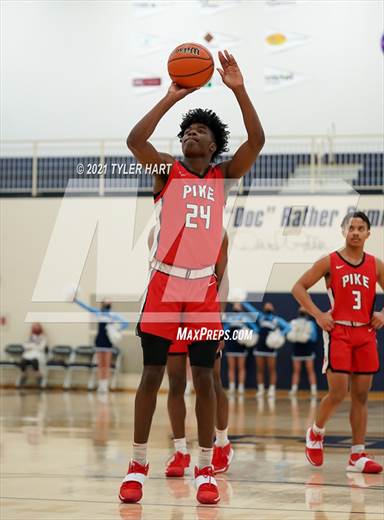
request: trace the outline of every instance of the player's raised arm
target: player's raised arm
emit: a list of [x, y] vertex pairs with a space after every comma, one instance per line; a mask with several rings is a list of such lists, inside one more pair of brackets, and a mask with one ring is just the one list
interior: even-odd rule
[[238, 149], [231, 160], [223, 162], [220, 166], [222, 167], [227, 178], [239, 178], [245, 175], [249, 171], [263, 147], [265, 142], [265, 138], [263, 129], [255, 109], [246, 91], [241, 71], [233, 56], [225, 50], [224, 53], [219, 52], [219, 58], [222, 68], [217, 69], [220, 74], [225, 85], [232, 90], [237, 100], [241, 110], [248, 138]]
[[328, 275], [330, 271], [330, 263], [329, 254], [327, 256], [315, 262], [311, 268], [304, 273], [294, 285], [291, 292], [295, 298], [305, 309], [310, 315], [314, 317], [319, 326], [324, 330], [328, 331], [332, 330], [334, 323], [330, 312], [324, 313], [316, 306], [308, 292], [308, 290], [322, 278]]
[[[374, 312], [371, 320], [371, 324], [375, 329], [379, 329], [384, 327], [384, 308], [380, 311]], [[383, 291], [384, 289], [384, 263], [376, 257], [377, 275], [377, 282]]]
[[180, 100], [190, 93], [197, 89], [193, 88], [190, 89], [179, 87], [176, 83], [172, 83], [166, 95], [138, 122], [133, 128], [129, 134], [126, 142], [128, 147], [138, 161], [143, 164], [156, 164], [169, 163], [174, 161], [173, 157], [166, 153], [159, 152], [149, 141], [149, 139], [155, 130], [160, 120], [176, 102]]

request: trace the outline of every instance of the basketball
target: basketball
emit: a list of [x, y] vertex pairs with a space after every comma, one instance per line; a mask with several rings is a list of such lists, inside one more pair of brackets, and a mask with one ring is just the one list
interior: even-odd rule
[[172, 80], [180, 86], [189, 88], [200, 87], [207, 83], [212, 76], [214, 69], [214, 61], [212, 56], [208, 49], [199, 44], [193, 43], [183, 43], [175, 48], [170, 55], [168, 61], [168, 72]]

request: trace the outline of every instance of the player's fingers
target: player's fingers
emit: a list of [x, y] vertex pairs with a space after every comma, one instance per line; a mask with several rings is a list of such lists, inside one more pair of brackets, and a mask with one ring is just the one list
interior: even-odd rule
[[378, 320], [375, 316], [371, 321], [371, 325], [376, 329], [382, 328], [383, 324], [381, 324], [380, 320]]
[[228, 62], [229, 62], [231, 58], [230, 59], [230, 55], [226, 49], [224, 50], [225, 56], [226, 58]]
[[221, 51], [219, 51], [218, 54], [219, 60], [223, 68], [224, 67], [227, 65], [227, 61], [225, 57]]
[[217, 69], [217, 70], [222, 78], [224, 78], [224, 71], [222, 69], [218, 68]]
[[233, 55], [231, 53], [230, 56], [231, 64], [236, 65], [237, 65], [237, 63]]

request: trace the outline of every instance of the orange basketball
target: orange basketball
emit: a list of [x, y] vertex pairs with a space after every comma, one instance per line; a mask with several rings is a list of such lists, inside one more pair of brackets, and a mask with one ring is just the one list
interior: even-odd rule
[[214, 71], [214, 61], [212, 56], [208, 49], [199, 44], [193, 43], [183, 43], [175, 48], [170, 55], [168, 61], [168, 72], [172, 80], [182, 87], [192, 88], [193, 87], [199, 87], [207, 83], [210, 79]]

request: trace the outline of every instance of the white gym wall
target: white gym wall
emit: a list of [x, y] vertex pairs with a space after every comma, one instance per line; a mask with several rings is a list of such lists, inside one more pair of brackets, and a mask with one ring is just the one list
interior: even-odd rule
[[[242, 68], [250, 94], [261, 116], [267, 135], [324, 134], [333, 129], [339, 134], [375, 134], [383, 132], [383, 53], [379, 45], [383, 29], [383, 3], [375, 0], [303, 1], [201, 1], [173, 2], [163, 0], [158, 8], [137, 7], [154, 2], [114, 1], [2, 1], [1, 14], [2, 111], [1, 127], [2, 139], [125, 138], [130, 128], [160, 97], [168, 84], [166, 65], [167, 55], [179, 42], [196, 40], [204, 43], [204, 35], [211, 34], [211, 49], [216, 55], [216, 48], [226, 46], [233, 52]], [[157, 137], [170, 137], [176, 134], [181, 114], [191, 107], [200, 106], [213, 108], [229, 125], [233, 135], [244, 135], [241, 117], [231, 92], [224, 85], [203, 89], [179, 103], [161, 122], [156, 132]], [[160, 77], [164, 85], [158, 88], [132, 86], [133, 78]], [[265, 93], [264, 69], [269, 76], [280, 75], [280, 89]], [[264, 40], [268, 33], [280, 33], [286, 40], [286, 45], [268, 46]]]

